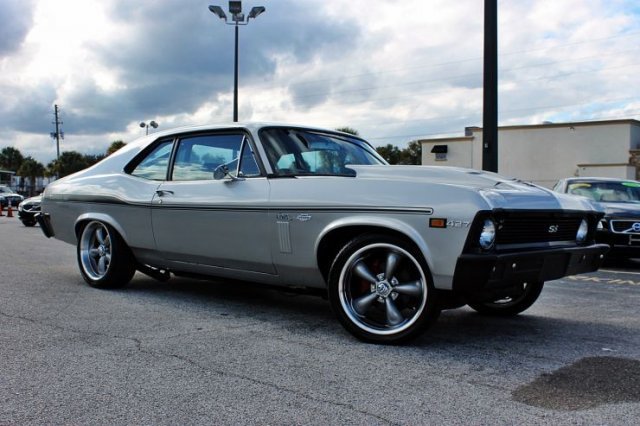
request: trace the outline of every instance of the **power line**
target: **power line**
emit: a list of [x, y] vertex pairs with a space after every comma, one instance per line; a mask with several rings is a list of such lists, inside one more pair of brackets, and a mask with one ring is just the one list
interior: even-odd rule
[[[408, 82], [387, 85], [371, 86], [363, 88], [351, 89], [327, 92], [319, 92], [295, 97], [294, 100], [309, 99], [316, 97], [323, 97], [329, 95], [334, 95], [363, 92], [384, 89], [397, 88], [436, 82], [453, 81], [473, 77], [481, 77], [481, 71], [477, 72], [464, 74], [442, 78], [437, 78], [426, 80], [416, 80]], [[634, 63], [619, 66], [609, 67], [604, 67], [596, 69], [575, 71], [548, 76], [538, 77], [531, 79], [517, 80], [518, 82], [544, 80], [573, 75], [605, 71], [605, 70], [625, 68], [640, 65], [640, 63]], [[510, 69], [504, 69], [500, 72], [508, 72], [528, 68], [527, 66]], [[555, 63], [546, 63], [539, 66], [548, 66]], [[564, 61], [558, 61], [557, 63], [561, 63]]]
[[[479, 61], [483, 58], [479, 57], [469, 58], [435, 63], [431, 63], [391, 69], [380, 71], [370, 72], [348, 75], [343, 75], [339, 77], [310, 80], [292, 84], [292, 86], [298, 87], [321, 82], [334, 81], [342, 81], [348, 79], [383, 74], [394, 73], [408, 70], [419, 69], [421, 70], [449, 65], [454, 65], [466, 62]], [[567, 47], [609, 40], [619, 38], [631, 37], [640, 35], [640, 32], [634, 32], [606, 37], [598, 38], [587, 40], [537, 48], [509, 52], [498, 54], [499, 58], [504, 57], [539, 51], [552, 50]]]
[[[370, 141], [375, 140], [389, 140], [405, 138], [420, 138], [426, 136], [436, 136], [449, 137], [446, 135], [460, 135], [462, 131], [458, 130], [451, 131], [447, 130], [448, 131], [443, 131], [430, 133], [408, 134], [392, 136], [388, 136], [367, 138], [366, 139]], [[584, 118], [574, 121], [585, 122], [596, 122], [606, 120], [626, 120], [632, 117], [640, 117], [640, 110], [636, 111], [630, 111], [628, 115], [622, 116], [613, 116]]]

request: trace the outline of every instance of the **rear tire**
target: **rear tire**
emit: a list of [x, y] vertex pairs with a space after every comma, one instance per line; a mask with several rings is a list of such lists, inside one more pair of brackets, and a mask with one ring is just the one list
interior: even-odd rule
[[128, 247], [120, 235], [108, 224], [98, 221], [91, 221], [82, 229], [77, 248], [77, 257], [80, 271], [84, 279], [90, 286], [103, 289], [112, 288], [119, 288], [128, 284], [136, 271], [134, 259]]
[[25, 227], [31, 227], [35, 226], [36, 222], [35, 220], [31, 221], [32, 220], [23, 220], [22, 222]]
[[436, 294], [426, 264], [418, 251], [401, 239], [384, 235], [368, 234], [353, 238], [337, 255], [330, 270], [328, 283], [330, 303], [340, 323], [352, 334], [359, 339], [367, 342], [389, 344], [405, 342], [418, 336], [436, 320], [440, 312], [436, 299]]
[[523, 283], [523, 292], [520, 294], [490, 302], [475, 302], [469, 303], [469, 306], [478, 312], [484, 315], [507, 317], [516, 315], [524, 311], [533, 305], [538, 298], [544, 286], [544, 281]]

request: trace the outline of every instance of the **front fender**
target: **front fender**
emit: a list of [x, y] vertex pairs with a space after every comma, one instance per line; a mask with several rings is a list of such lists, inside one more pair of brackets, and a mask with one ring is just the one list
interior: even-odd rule
[[375, 215], [360, 215], [344, 218], [340, 218], [329, 223], [320, 233], [315, 243], [314, 251], [317, 259], [320, 245], [323, 239], [330, 233], [340, 228], [355, 227], [374, 227], [387, 229], [402, 234], [413, 242], [421, 252], [430, 270], [434, 271], [431, 250], [421, 234], [412, 226], [404, 221], [394, 218], [374, 216]]

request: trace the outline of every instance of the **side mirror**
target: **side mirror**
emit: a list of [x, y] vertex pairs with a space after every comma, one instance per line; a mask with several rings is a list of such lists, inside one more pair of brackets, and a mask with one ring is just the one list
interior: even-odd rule
[[222, 164], [215, 168], [213, 175], [214, 180], [221, 180], [225, 178], [228, 174], [228, 167], [224, 164]]
[[228, 165], [226, 164], [222, 164], [215, 168], [213, 176], [215, 181], [216, 180], [222, 180], [228, 177], [230, 182], [236, 181], [240, 181], [245, 180], [243, 177], [239, 177], [232, 175], [229, 171]]

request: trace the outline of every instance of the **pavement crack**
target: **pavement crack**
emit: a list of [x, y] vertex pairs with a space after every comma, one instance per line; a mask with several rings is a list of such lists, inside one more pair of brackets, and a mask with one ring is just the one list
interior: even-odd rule
[[84, 330], [79, 330], [45, 322], [45, 321], [18, 315], [13, 315], [0, 311], [0, 315], [6, 317], [25, 321], [42, 326], [61, 331], [74, 333], [91, 336], [98, 336], [116, 339], [126, 340], [133, 342], [138, 352], [154, 356], [172, 357], [188, 364], [203, 371], [216, 374], [222, 377], [229, 377], [249, 381], [249, 382], [298, 396], [313, 401], [347, 409], [359, 414], [374, 418], [379, 421], [389, 425], [400, 425], [398, 423], [374, 413], [364, 410], [358, 408], [352, 404], [312, 396], [303, 392], [297, 391], [262, 380], [250, 377], [245, 375], [208, 368], [189, 358], [179, 355], [166, 353], [159, 351], [154, 351], [144, 348], [142, 340], [134, 337], [129, 337]]
[[377, 414], [357, 408], [353, 404], [315, 397], [306, 393], [294, 390], [263, 380], [244, 375], [206, 367], [193, 360], [181, 355], [152, 351], [140, 348], [140, 351], [154, 356], [160, 355], [174, 358], [186, 363], [205, 372], [212, 373], [222, 377], [229, 377], [244, 380], [256, 384], [274, 389], [278, 391], [291, 394], [316, 402], [327, 404], [334, 406], [345, 408], [359, 414], [374, 418], [386, 424], [395, 426], [400, 424]]
[[50, 318], [45, 318], [41, 320], [18, 315], [7, 314], [7, 313], [0, 311], [0, 316], [24, 321], [41, 326], [60, 331], [89, 336], [97, 336], [132, 341], [140, 351], [142, 343], [140, 339], [132, 337], [121, 336], [93, 331], [83, 330], [78, 330], [73, 328], [65, 327], [49, 322], [44, 322]]

